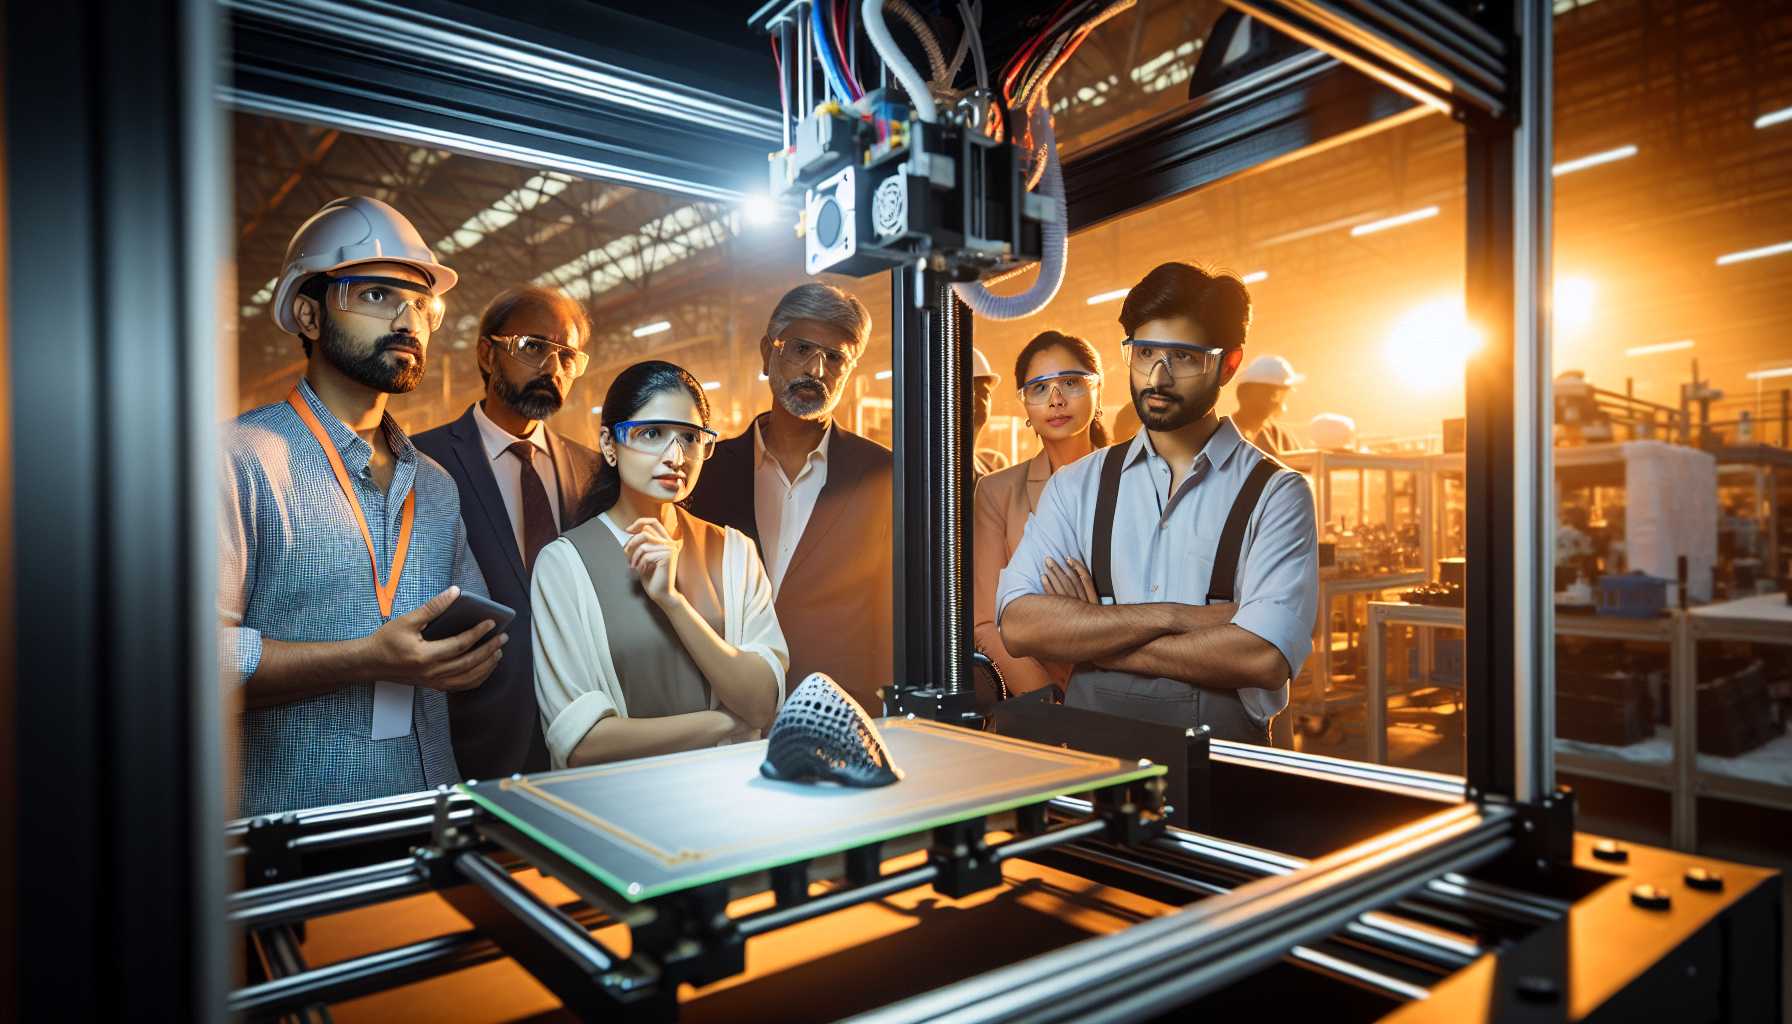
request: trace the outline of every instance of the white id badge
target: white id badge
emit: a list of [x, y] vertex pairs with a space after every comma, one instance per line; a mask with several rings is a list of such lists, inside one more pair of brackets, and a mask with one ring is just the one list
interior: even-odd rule
[[411, 730], [414, 693], [414, 686], [381, 681], [374, 684], [374, 696], [370, 738], [377, 740], [395, 738], [409, 734]]

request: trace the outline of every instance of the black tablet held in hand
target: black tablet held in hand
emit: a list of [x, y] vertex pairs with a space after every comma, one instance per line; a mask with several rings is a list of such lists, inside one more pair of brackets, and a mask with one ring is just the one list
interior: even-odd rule
[[495, 622], [495, 628], [488, 636], [503, 631], [516, 616], [513, 609], [485, 598], [462, 591], [449, 608], [423, 628], [422, 636], [425, 640], [436, 641], [450, 638], [472, 628], [482, 621], [489, 620]]

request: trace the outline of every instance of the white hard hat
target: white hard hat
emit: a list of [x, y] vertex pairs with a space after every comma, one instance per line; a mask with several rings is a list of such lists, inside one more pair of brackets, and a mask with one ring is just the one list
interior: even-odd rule
[[1279, 387], [1291, 387], [1305, 380], [1304, 376], [1296, 373], [1291, 365], [1285, 358], [1274, 355], [1264, 355], [1256, 358], [1243, 369], [1234, 379], [1234, 384], [1263, 384]]
[[1312, 418], [1309, 425], [1309, 432], [1316, 448], [1328, 450], [1347, 450], [1354, 446], [1356, 431], [1356, 423], [1350, 417], [1332, 413], [1321, 413]]
[[310, 276], [359, 263], [379, 261], [407, 264], [427, 278], [432, 294], [441, 295], [453, 287], [459, 278], [455, 271], [439, 263], [412, 224], [390, 205], [372, 198], [356, 196], [333, 199], [314, 214], [293, 234], [271, 308], [278, 327], [293, 335], [301, 331], [291, 312], [291, 300], [300, 283]]
[[986, 356], [978, 349], [973, 346], [972, 351], [973, 379], [987, 378], [999, 383], [1000, 375], [994, 371]]

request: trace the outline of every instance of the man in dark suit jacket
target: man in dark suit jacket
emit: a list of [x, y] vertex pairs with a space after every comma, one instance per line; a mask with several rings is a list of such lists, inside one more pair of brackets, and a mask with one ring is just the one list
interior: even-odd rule
[[889, 450], [836, 424], [832, 414], [869, 339], [872, 318], [862, 302], [839, 288], [812, 282], [793, 289], [777, 304], [761, 342], [761, 354], [774, 404], [742, 434], [720, 443], [704, 466], [688, 505], [694, 516], [736, 528], [755, 540], [774, 586], [776, 614], [792, 654], [787, 681], [792, 688], [814, 671], [826, 672], [874, 716], [884, 712], [878, 690], [892, 681], [892, 456]]
[[492, 300], [481, 317], [476, 351], [487, 394], [457, 420], [414, 436], [414, 445], [446, 467], [458, 485], [467, 538], [493, 599], [516, 610], [517, 618], [506, 630], [512, 638], [497, 668], [481, 687], [450, 695], [451, 741], [464, 778], [487, 779], [550, 768], [533, 686], [528, 575], [540, 548], [589, 517], [586, 497], [597, 472], [598, 454], [547, 429], [543, 420], [561, 408], [573, 383], [587, 366], [588, 320], [581, 306], [555, 291], [526, 286], [509, 289]]

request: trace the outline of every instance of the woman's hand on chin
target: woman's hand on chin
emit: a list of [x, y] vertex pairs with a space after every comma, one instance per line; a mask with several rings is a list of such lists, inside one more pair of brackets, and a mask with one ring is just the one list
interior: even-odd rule
[[634, 521], [625, 529], [631, 536], [624, 546], [624, 553], [650, 599], [662, 607], [670, 607], [683, 599], [676, 586], [676, 569], [683, 542], [673, 538], [662, 523], [655, 519], [644, 517]]

